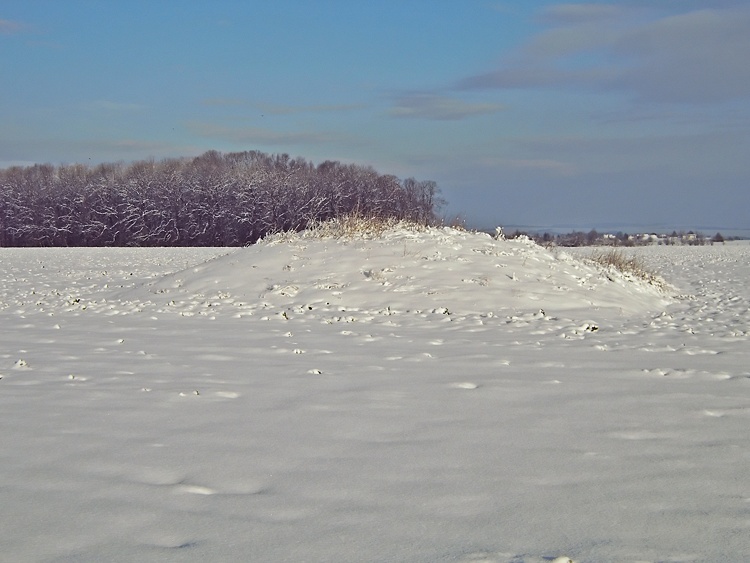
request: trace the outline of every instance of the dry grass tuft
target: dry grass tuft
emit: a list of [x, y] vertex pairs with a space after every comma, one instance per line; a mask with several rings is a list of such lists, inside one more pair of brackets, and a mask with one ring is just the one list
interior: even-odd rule
[[392, 218], [370, 217], [355, 214], [351, 214], [338, 218], [316, 224], [307, 229], [305, 234], [313, 237], [338, 238], [348, 239], [357, 238], [376, 238], [382, 236], [385, 232], [396, 228], [403, 227], [405, 223]]
[[294, 231], [277, 233], [265, 238], [266, 241], [274, 243], [293, 240], [299, 238], [317, 239], [322, 238], [330, 238], [350, 240], [355, 239], [366, 239], [379, 238], [389, 231], [398, 229], [419, 232], [427, 229], [427, 225], [411, 221], [354, 214], [350, 214], [342, 217], [320, 222], [313, 224], [303, 231], [299, 232]]
[[662, 289], [666, 289], [667, 284], [663, 279], [654, 272], [648, 268], [640, 257], [627, 254], [620, 250], [612, 249], [607, 250], [595, 251], [589, 258], [592, 262], [602, 267], [606, 270], [614, 270], [624, 275], [644, 281], [652, 285], [657, 286]]

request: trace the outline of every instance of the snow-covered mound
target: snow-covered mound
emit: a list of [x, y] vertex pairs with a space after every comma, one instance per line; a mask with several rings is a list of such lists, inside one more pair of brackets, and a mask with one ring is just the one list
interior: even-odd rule
[[458, 316], [535, 314], [591, 317], [592, 312], [620, 315], [639, 314], [661, 310], [667, 297], [660, 287], [637, 278], [589, 264], [562, 251], [550, 251], [527, 239], [499, 240], [483, 233], [474, 233], [447, 228], [420, 230], [396, 228], [377, 236], [343, 239], [309, 234], [276, 236], [195, 267], [171, 275], [120, 296], [131, 302], [152, 302], [173, 307], [184, 314], [215, 312], [228, 306], [236, 308], [238, 314], [258, 313], [285, 315], [351, 313], [363, 314], [436, 313]]

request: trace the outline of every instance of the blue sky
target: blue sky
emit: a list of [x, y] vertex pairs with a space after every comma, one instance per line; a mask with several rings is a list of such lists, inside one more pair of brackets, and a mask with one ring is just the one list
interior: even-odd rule
[[0, 11], [0, 166], [41, 162], [100, 162], [197, 155], [212, 148], [224, 152], [250, 150], [369, 164], [381, 172], [437, 181], [449, 203], [446, 214], [462, 214], [471, 226], [514, 225], [654, 225], [750, 228], [750, 4], [745, 0], [680, 0], [567, 3], [544, 1], [444, 0], [340, 0], [150, 1], [3, 0]]

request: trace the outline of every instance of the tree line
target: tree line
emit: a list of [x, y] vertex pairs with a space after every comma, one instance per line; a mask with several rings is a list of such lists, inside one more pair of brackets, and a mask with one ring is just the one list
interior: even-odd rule
[[316, 165], [302, 158], [291, 158], [286, 154], [271, 155], [255, 151], [222, 154], [216, 151], [209, 151], [198, 157], [102, 164], [91, 166], [82, 164], [17, 166], [0, 170], [0, 246], [236, 246], [252, 243], [272, 232], [301, 230], [314, 223], [351, 214], [377, 218], [407, 220], [425, 224], [437, 221], [437, 212], [442, 202], [436, 183], [378, 173], [372, 167], [328, 161]]

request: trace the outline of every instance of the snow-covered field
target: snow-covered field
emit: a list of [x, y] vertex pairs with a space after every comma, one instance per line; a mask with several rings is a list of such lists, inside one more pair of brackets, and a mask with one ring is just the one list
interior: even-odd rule
[[292, 238], [241, 249], [0, 249], [0, 558], [4, 561], [74, 561], [543, 562], [566, 556], [578, 561], [749, 561], [750, 557], [750, 244], [742, 243], [701, 247], [651, 247], [634, 249], [674, 287], [670, 292], [583, 264], [572, 256], [592, 250], [548, 251], [524, 241], [498, 241], [480, 234], [438, 230], [423, 233], [396, 230], [375, 241]]

